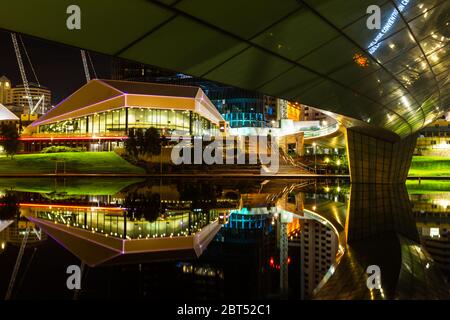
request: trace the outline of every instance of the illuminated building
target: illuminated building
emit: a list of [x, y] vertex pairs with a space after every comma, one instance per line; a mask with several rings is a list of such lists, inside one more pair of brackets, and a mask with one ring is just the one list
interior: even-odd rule
[[302, 297], [306, 298], [311, 297], [313, 291], [318, 285], [329, 269], [336, 261], [336, 254], [338, 246], [338, 238], [332, 230], [320, 222], [313, 220], [304, 220], [303, 229], [301, 233], [301, 262], [302, 266], [301, 270], [302, 274]]
[[220, 122], [224, 120], [209, 99], [200, 88], [194, 87], [132, 82], [95, 79], [89, 82], [56, 106], [27, 128], [22, 138], [25, 142], [25, 150], [32, 151], [49, 144], [73, 144], [86, 146], [92, 150], [94, 143], [97, 150], [109, 150], [122, 144], [127, 135], [129, 129], [146, 129], [152, 127], [159, 129], [162, 134], [168, 134], [176, 130], [178, 135], [198, 135], [208, 132], [212, 134], [218, 133]]
[[[31, 97], [34, 105], [43, 97], [42, 105], [36, 109], [36, 113], [40, 114], [44, 113], [51, 108], [51, 91], [47, 88], [41, 85], [33, 83], [29, 83], [29, 88]], [[29, 101], [25, 89], [23, 85], [18, 85], [12, 89], [12, 104], [24, 113], [29, 113]]]
[[0, 102], [0, 124], [3, 123], [17, 123], [19, 122], [19, 118], [7, 108], [2, 104]]
[[120, 80], [144, 82], [151, 82], [169, 84], [184, 85], [200, 87], [210, 99], [224, 118], [232, 128], [239, 127], [267, 127], [271, 126], [271, 122], [277, 119], [277, 110], [280, 99], [265, 95], [249, 90], [242, 89], [190, 76], [180, 73], [173, 72], [154, 67], [122, 60], [115, 60], [113, 63], [112, 78], [116, 80]]
[[450, 156], [450, 122], [442, 119], [434, 122], [421, 130], [417, 142], [415, 153], [420, 155], [429, 156]]
[[10, 105], [12, 102], [12, 95], [11, 84], [10, 80], [6, 77], [1, 75], [0, 80], [0, 104], [6, 105]]
[[450, 205], [450, 196], [447, 192], [440, 194], [411, 194], [410, 199], [412, 204], [417, 228], [420, 235], [421, 242], [432, 257], [434, 261], [450, 281], [450, 225], [449, 221]]

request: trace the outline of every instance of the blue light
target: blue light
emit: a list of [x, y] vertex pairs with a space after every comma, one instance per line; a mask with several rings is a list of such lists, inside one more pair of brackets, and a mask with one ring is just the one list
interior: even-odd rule
[[398, 17], [399, 13], [403, 11], [408, 4], [409, 4], [410, 0], [402, 0], [399, 6], [398, 7], [398, 12], [396, 8], [392, 12], [388, 20], [381, 30], [376, 36], [373, 41], [369, 44], [369, 54], [373, 55], [376, 52], [380, 45], [379, 41], [383, 38], [383, 36], [387, 34], [394, 24]]

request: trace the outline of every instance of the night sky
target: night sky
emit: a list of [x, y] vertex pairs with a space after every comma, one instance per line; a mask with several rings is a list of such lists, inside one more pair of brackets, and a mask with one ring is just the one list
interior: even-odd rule
[[[56, 104], [86, 83], [80, 52], [78, 49], [53, 43], [25, 36], [21, 36], [25, 45], [36, 72], [38, 78], [41, 85], [48, 87], [52, 92], [52, 104]], [[0, 76], [4, 75], [11, 80], [13, 86], [22, 83], [20, 74], [11, 38], [10, 33], [0, 30]], [[91, 56], [98, 78], [111, 78], [111, 58], [107, 56], [91, 53]], [[29, 82], [35, 82], [34, 77], [26, 59], [25, 55], [22, 50], [22, 57], [24, 61], [27, 77]], [[94, 77], [91, 70], [91, 78]]]

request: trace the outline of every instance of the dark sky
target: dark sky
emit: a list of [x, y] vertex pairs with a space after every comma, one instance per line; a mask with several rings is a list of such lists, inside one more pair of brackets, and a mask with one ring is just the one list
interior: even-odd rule
[[[36, 72], [38, 78], [41, 85], [48, 87], [52, 92], [52, 103], [56, 104], [86, 83], [80, 52], [78, 49], [49, 42], [25, 36], [21, 36], [25, 45]], [[10, 33], [0, 30], [0, 76], [4, 75], [12, 81], [13, 86], [22, 83], [20, 74], [11, 38]], [[98, 78], [110, 78], [111, 74], [111, 58], [107, 56], [91, 53], [91, 56]], [[22, 57], [24, 61], [27, 77], [29, 82], [35, 82], [34, 77], [22, 50]], [[94, 77], [91, 70], [91, 78]]]

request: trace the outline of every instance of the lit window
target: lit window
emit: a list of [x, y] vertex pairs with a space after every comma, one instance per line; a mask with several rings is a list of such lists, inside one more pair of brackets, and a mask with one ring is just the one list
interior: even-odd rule
[[430, 228], [430, 237], [439, 237], [440, 234], [439, 229], [440, 228]]

